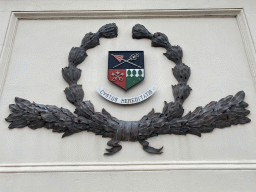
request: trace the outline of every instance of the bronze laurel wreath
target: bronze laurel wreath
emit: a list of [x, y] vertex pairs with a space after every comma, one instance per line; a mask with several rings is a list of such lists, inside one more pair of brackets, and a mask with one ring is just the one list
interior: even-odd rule
[[66, 109], [51, 105], [44, 105], [32, 103], [27, 100], [16, 97], [15, 100], [16, 104], [10, 104], [9, 107], [12, 112], [5, 120], [11, 123], [8, 128], [22, 128], [26, 126], [32, 129], [44, 127], [53, 130], [53, 132], [64, 133], [62, 138], [83, 131], [91, 131], [98, 135], [102, 135], [102, 137], [110, 137], [111, 139], [107, 144], [111, 147], [105, 155], [112, 155], [121, 150], [122, 146], [118, 144], [121, 141], [139, 141], [145, 151], [149, 153], [160, 154], [163, 147], [159, 149], [152, 148], [145, 139], [163, 134], [173, 134], [180, 135], [193, 134], [199, 136], [203, 133], [211, 132], [215, 128], [224, 128], [233, 125], [250, 123], [250, 119], [246, 117], [251, 111], [244, 109], [249, 105], [243, 101], [246, 94], [242, 91], [233, 96], [230, 95], [222, 99], [217, 102], [213, 101], [204, 107], [198, 107], [193, 111], [182, 117], [184, 111], [182, 104], [189, 95], [191, 90], [187, 83], [190, 76], [190, 68], [182, 62], [183, 53], [181, 47], [177, 46], [171, 46], [166, 35], [159, 32], [152, 34], [142, 25], [138, 24], [133, 27], [132, 36], [134, 39], [149, 38], [153, 47], [164, 47], [167, 51], [163, 54], [177, 65], [172, 69], [174, 77], [179, 81], [177, 85], [172, 86], [173, 93], [175, 102], [165, 103], [162, 113], [155, 113], [154, 109], [138, 121], [125, 121], [119, 120], [112, 116], [104, 109], [100, 112], [95, 112], [93, 104], [89, 101], [83, 101], [84, 93], [82, 86], [77, 84], [81, 74], [81, 70], [77, 68], [77, 65], [83, 62], [87, 56], [86, 50], [93, 48], [99, 44], [99, 37], [112, 38], [117, 37], [117, 27], [115, 23], [103, 25], [96, 33], [87, 33], [83, 39], [80, 47], [73, 47], [68, 56], [69, 66], [62, 69], [62, 76], [69, 85], [65, 90], [66, 97], [69, 102], [76, 106], [75, 112], [76, 116]]

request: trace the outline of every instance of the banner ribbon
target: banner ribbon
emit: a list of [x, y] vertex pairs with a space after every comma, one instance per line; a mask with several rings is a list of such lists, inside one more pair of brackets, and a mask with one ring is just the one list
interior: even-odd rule
[[147, 99], [153, 95], [155, 93], [158, 88], [153, 88], [153, 84], [148, 90], [140, 95], [134, 97], [128, 98], [124, 98], [116, 96], [106, 91], [105, 89], [100, 86], [100, 90], [99, 91], [96, 87], [97, 92], [104, 98], [114, 103], [121, 104], [134, 104], [139, 103]]

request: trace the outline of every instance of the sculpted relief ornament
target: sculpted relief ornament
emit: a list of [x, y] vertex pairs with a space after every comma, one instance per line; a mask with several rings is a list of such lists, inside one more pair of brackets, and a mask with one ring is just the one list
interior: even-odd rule
[[[84, 61], [87, 56], [86, 50], [93, 48], [99, 44], [99, 38], [112, 38], [117, 37], [117, 27], [115, 23], [103, 25], [96, 33], [87, 33], [83, 39], [80, 47], [73, 47], [70, 52], [68, 57], [69, 65], [61, 70], [64, 80], [70, 85], [64, 90], [67, 100], [75, 106], [75, 115], [65, 108], [49, 105], [36, 104], [24, 99], [16, 97], [15, 100], [16, 104], [10, 104], [9, 107], [12, 112], [5, 120], [11, 123], [8, 128], [22, 128], [27, 126], [32, 129], [43, 128], [52, 129], [53, 132], [64, 133], [62, 137], [69, 136], [82, 131], [90, 131], [98, 135], [112, 139], [107, 143], [110, 147], [104, 155], [112, 155], [121, 150], [122, 146], [118, 143], [121, 141], [138, 141], [143, 147], [144, 151], [154, 154], [162, 154], [162, 148], [156, 149], [150, 146], [146, 140], [151, 137], [166, 134], [172, 134], [181, 135], [192, 134], [200, 137], [202, 133], [207, 133], [211, 132], [216, 128], [225, 128], [233, 125], [250, 123], [250, 119], [246, 117], [251, 111], [244, 109], [249, 105], [244, 101], [245, 93], [241, 90], [235, 96], [230, 95], [218, 101], [212, 101], [204, 107], [198, 107], [193, 111], [183, 116], [184, 111], [182, 104], [190, 94], [191, 88], [187, 83], [191, 72], [190, 68], [182, 62], [183, 53], [180, 46], [171, 46], [166, 35], [159, 32], [152, 34], [142, 25], [138, 24], [133, 27], [132, 32], [132, 38], [137, 39], [147, 38], [151, 40], [152, 47], [162, 47], [166, 49], [165, 56], [177, 65], [171, 70], [178, 83], [172, 87], [175, 102], [165, 102], [162, 112], [156, 113], [154, 109], [138, 121], [122, 121], [114, 117], [104, 109], [100, 112], [95, 112], [93, 104], [89, 101], [83, 101], [84, 93], [82, 86], [77, 84], [82, 72], [77, 66]], [[136, 54], [131, 57], [124, 57], [119, 53], [112, 53], [119, 63], [123, 62], [136, 64], [138, 57]], [[124, 77], [125, 72], [117, 71], [111, 71], [109, 77], [113, 81]], [[137, 81], [142, 81], [144, 76], [140, 68], [135, 70], [138, 75]], [[130, 84], [124, 84], [124, 89], [129, 88]], [[128, 77], [131, 72], [127, 72]]]

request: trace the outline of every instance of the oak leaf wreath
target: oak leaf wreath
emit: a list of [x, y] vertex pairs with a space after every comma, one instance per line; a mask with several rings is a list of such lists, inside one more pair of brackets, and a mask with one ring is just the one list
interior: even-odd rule
[[75, 115], [71, 113], [68, 109], [62, 108], [52, 105], [42, 105], [17, 97], [15, 99], [16, 104], [10, 104], [9, 107], [12, 112], [5, 120], [11, 123], [8, 128], [22, 128], [26, 126], [32, 129], [43, 128], [52, 129], [53, 132], [64, 133], [62, 137], [69, 136], [82, 131], [90, 131], [100, 136], [112, 138], [107, 144], [112, 148], [106, 149], [108, 152], [104, 155], [112, 155], [121, 150], [122, 146], [118, 144], [121, 141], [139, 141], [145, 151], [154, 154], [161, 154], [162, 148], [156, 149], [150, 146], [146, 139], [156, 136], [166, 134], [172, 134], [181, 135], [192, 134], [200, 137], [202, 133], [212, 132], [214, 128], [224, 128], [233, 125], [250, 123], [250, 119], [246, 117], [251, 111], [245, 109], [248, 105], [244, 100], [245, 94], [242, 90], [234, 96], [230, 95], [218, 101], [212, 101], [204, 107], [198, 107], [193, 111], [184, 116], [183, 115], [184, 110], [182, 104], [189, 95], [192, 89], [187, 84], [191, 72], [189, 67], [182, 62], [183, 53], [180, 46], [171, 46], [166, 35], [159, 32], [152, 34], [142, 25], [138, 24], [133, 27], [132, 36], [134, 39], [149, 38], [153, 47], [162, 47], [166, 49], [165, 56], [176, 64], [172, 71], [174, 76], [177, 80], [179, 84], [172, 86], [174, 98], [174, 102], [166, 102], [161, 113], [156, 113], [154, 109], [138, 121], [123, 121], [111, 116], [103, 107], [102, 112], [95, 112], [93, 104], [89, 101], [83, 101], [84, 93], [82, 86], [77, 84], [81, 74], [81, 70], [77, 68], [77, 65], [83, 62], [87, 56], [86, 50], [93, 48], [99, 44], [99, 37], [112, 38], [117, 37], [117, 27], [115, 23], [103, 25], [96, 33], [87, 33], [84, 37], [80, 47], [73, 47], [70, 52], [68, 57], [69, 65], [61, 70], [64, 80], [70, 85], [64, 91], [69, 102], [76, 106]]

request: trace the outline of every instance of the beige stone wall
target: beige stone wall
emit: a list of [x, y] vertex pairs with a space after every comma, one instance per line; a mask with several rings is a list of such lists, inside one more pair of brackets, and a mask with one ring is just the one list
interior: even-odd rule
[[[0, 46], [1, 50], [0, 71], [1, 77], [0, 118], [0, 155], [0, 184], [4, 191], [86, 191], [154, 191], [158, 190], [165, 191], [255, 191], [255, 173], [256, 153], [254, 149], [256, 145], [255, 116], [256, 112], [255, 87], [255, 49], [253, 41], [256, 37], [255, 9], [256, 5], [254, 1], [235, 2], [231, 1], [219, 2], [211, 1], [136, 1], [61, 1], [0, 1]], [[246, 95], [245, 100], [249, 105], [251, 123], [203, 134], [201, 138], [191, 135], [186, 136], [168, 135], [160, 136], [148, 139], [152, 146], [157, 147], [165, 146], [162, 155], [150, 155], [144, 152], [139, 143], [122, 142], [123, 150], [111, 157], [103, 156], [108, 139], [85, 132], [61, 140], [61, 135], [46, 129], [39, 129], [34, 131], [29, 128], [10, 130], [4, 119], [9, 113], [8, 105], [14, 102], [15, 95], [38, 103], [55, 105], [67, 108], [73, 111], [74, 107], [67, 101], [63, 91], [67, 85], [61, 76], [61, 68], [66, 67], [69, 50], [74, 46], [79, 46], [84, 34], [91, 31], [96, 32], [101, 25], [115, 21], [119, 29], [117, 39], [100, 39], [100, 45], [88, 51], [88, 58], [79, 66], [82, 70], [82, 76], [78, 83], [83, 85], [86, 100], [91, 100], [98, 112], [104, 107], [114, 116], [123, 120], [138, 120], [152, 109], [161, 112], [164, 101], [173, 101], [171, 86], [177, 83], [170, 70], [175, 65], [161, 54], [166, 50], [159, 48], [151, 48], [149, 40], [132, 40], [131, 29], [137, 23], [144, 24], [151, 33], [159, 31], [167, 35], [171, 44], [182, 46], [184, 54], [183, 62], [191, 68], [191, 76], [188, 83], [193, 90], [184, 104], [185, 113], [205, 105], [211, 101], [215, 101], [244, 89]], [[106, 78], [108, 50], [144, 50], [146, 80], [127, 92], [110, 83]], [[159, 87], [156, 93], [148, 100], [137, 105], [123, 106], [111, 103], [105, 100], [94, 89], [101, 85], [110, 92], [121, 97], [132, 97], [140, 94], [153, 85]]]

